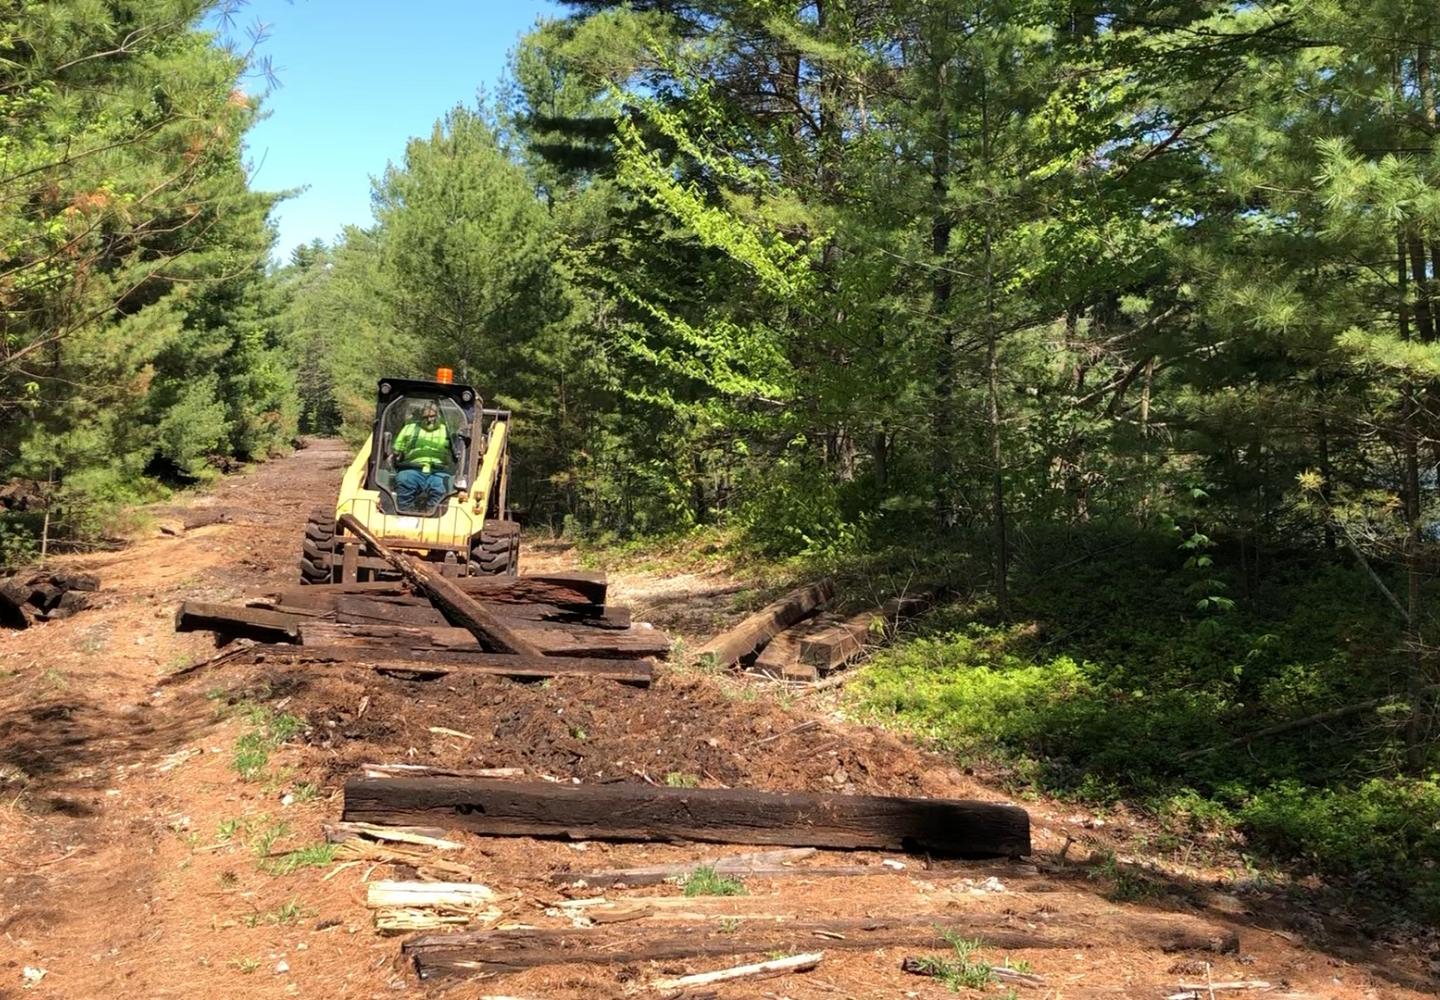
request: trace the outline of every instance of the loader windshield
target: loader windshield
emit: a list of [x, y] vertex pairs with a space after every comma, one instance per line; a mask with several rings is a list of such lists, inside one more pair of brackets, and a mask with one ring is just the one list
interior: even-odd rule
[[451, 399], [443, 396], [411, 395], [396, 398], [386, 405], [381, 418], [381, 440], [376, 457], [376, 481], [383, 498], [382, 505], [390, 512], [407, 515], [432, 516], [440, 513], [451, 495], [468, 486], [462, 480], [468, 457], [468, 425], [464, 411]]

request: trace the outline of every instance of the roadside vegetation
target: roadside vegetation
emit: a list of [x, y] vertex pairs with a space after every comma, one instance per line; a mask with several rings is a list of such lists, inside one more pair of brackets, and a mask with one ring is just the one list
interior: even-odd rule
[[[853, 4], [699, 0], [664, 4], [577, 0], [518, 40], [499, 96], [418, 122], [400, 159], [373, 166], [375, 222], [267, 265], [271, 195], [249, 190], [240, 151], [266, 83], [254, 56], [201, 29], [217, 5], [169, 0], [119, 7], [60, 0], [0, 13], [8, 48], [0, 83], [12, 167], [0, 177], [0, 507], [0, 559], [23, 562], [50, 543], [93, 544], [116, 506], [283, 447], [296, 431], [363, 436], [378, 376], [448, 368], [515, 416], [513, 502], [528, 523], [590, 546], [596, 563], [741, 567], [762, 589], [813, 573], [833, 572], [850, 600], [943, 580], [953, 596], [846, 693], [848, 710], [1005, 769], [1014, 784], [1094, 804], [1133, 801], [1153, 811], [1179, 846], [1219, 837], [1412, 912], [1440, 913], [1437, 617], [1440, 505], [1440, 138], [1435, 4], [1416, 0], [1264, 5], [1215, 1], [1138, 13], [1128, 5], [876, 0]], [[235, 753], [241, 775], [266, 775], [270, 722]]]

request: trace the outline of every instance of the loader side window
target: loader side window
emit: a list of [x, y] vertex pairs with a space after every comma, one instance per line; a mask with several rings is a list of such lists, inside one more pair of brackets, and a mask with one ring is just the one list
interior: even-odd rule
[[449, 397], [413, 396], [395, 398], [385, 406], [380, 422], [381, 438], [376, 447], [375, 481], [382, 495], [382, 508], [385, 512], [419, 516], [433, 516], [442, 512], [450, 496], [467, 486], [462, 480], [468, 457], [468, 423], [463, 410]]

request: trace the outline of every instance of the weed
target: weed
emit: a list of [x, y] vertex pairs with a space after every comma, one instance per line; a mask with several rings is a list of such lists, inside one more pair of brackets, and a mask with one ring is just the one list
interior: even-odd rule
[[320, 790], [319, 786], [313, 783], [303, 782], [295, 785], [291, 793], [293, 797], [293, 801], [299, 803], [307, 803], [315, 800], [320, 795]]
[[737, 918], [730, 917], [719, 920], [719, 929], [721, 933], [730, 934], [735, 932], [740, 927], [741, 921]]
[[748, 892], [741, 880], [722, 876], [718, 874], [713, 866], [702, 866], [693, 871], [680, 882], [684, 895], [688, 897], [701, 896], [731, 896], [744, 895]]
[[269, 857], [262, 858], [260, 862], [261, 870], [272, 875], [287, 875], [304, 868], [313, 867], [323, 867], [335, 861], [336, 845], [328, 843], [321, 843], [294, 850], [273, 858]]
[[274, 712], [267, 707], [246, 702], [235, 706], [236, 711], [244, 714], [252, 727], [236, 739], [233, 767], [245, 781], [255, 781], [264, 774], [271, 752], [304, 729], [303, 721], [292, 715]]
[[1132, 867], [1120, 864], [1113, 852], [1107, 852], [1103, 859], [1090, 871], [1089, 876], [1092, 880], [1101, 878], [1108, 879], [1111, 883], [1111, 888], [1106, 894], [1107, 899], [1117, 902], [1135, 902], [1153, 898], [1164, 893], [1163, 886], [1141, 874]]
[[272, 910], [262, 913], [253, 913], [244, 917], [241, 922], [248, 927], [256, 927], [262, 925], [285, 925], [292, 924], [306, 916], [306, 912], [297, 899], [293, 899]]
[[578, 725], [570, 727], [569, 732], [571, 737], [579, 741], [584, 741], [588, 738], [588, 734], [585, 728]]
[[232, 888], [238, 884], [238, 877], [235, 872], [227, 869], [220, 872], [218, 876], [218, 881], [222, 888]]
[[693, 774], [684, 772], [668, 772], [665, 778], [665, 784], [670, 787], [685, 788], [693, 788], [698, 787], [700, 781], [699, 777]]
[[[291, 831], [288, 823], [281, 821], [271, 822], [268, 815], [262, 815], [256, 818], [255, 823], [259, 828], [249, 843], [249, 847], [258, 858], [265, 859], [270, 855], [275, 842], [287, 835]], [[253, 826], [246, 829], [255, 829]]]
[[229, 843], [240, 833], [244, 831], [244, 822], [238, 818], [222, 820], [218, 825], [215, 839], [217, 843]]
[[250, 974], [255, 972], [259, 968], [260, 962], [258, 958], [247, 956], [234, 959], [229, 963], [231, 967], [241, 974]]
[[975, 959], [974, 954], [984, 945], [980, 939], [965, 939], [953, 931], [941, 930], [941, 935], [951, 948], [951, 954], [946, 956], [922, 956], [913, 960], [914, 972], [935, 978], [946, 984], [954, 993], [962, 989], [983, 989], [993, 983], [995, 979], [991, 964]]

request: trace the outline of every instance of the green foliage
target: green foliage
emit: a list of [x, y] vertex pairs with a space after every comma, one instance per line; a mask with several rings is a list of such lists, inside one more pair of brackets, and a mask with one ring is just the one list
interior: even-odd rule
[[4, 560], [13, 563], [34, 553], [25, 539], [44, 529], [52, 540], [87, 542], [116, 527], [115, 506], [154, 495], [155, 480], [187, 482], [206, 477], [212, 461], [233, 456], [261, 458], [287, 443], [294, 431], [293, 385], [274, 325], [263, 265], [271, 238], [266, 217], [276, 198], [249, 190], [242, 141], [258, 110], [242, 89], [248, 58], [195, 26], [212, 4], [195, 0], [164, 0], [116, 7], [76, 0], [10, 5], [0, 18], [7, 53], [0, 76], [5, 172], [0, 182], [0, 420], [8, 430], [0, 442], [0, 481], [15, 477], [43, 482], [50, 519], [4, 515]]
[[1440, 784], [1432, 780], [1374, 779], [1357, 784], [1318, 789], [1292, 781], [1280, 782], [1255, 794], [1241, 805], [1237, 814], [1256, 844], [1285, 857], [1298, 858], [1318, 871], [1343, 874], [1375, 887], [1386, 898], [1407, 899], [1431, 919], [1440, 918], [1440, 874], [1434, 870], [1433, 860], [1440, 847]]
[[241, 706], [240, 710], [244, 713], [251, 728], [238, 737], [235, 744], [232, 766], [244, 781], [256, 781], [265, 776], [270, 754], [282, 744], [304, 730], [304, 722], [293, 715], [275, 712], [264, 706], [250, 704]]
[[701, 896], [734, 896], [748, 894], [743, 881], [719, 875], [713, 866], [702, 866], [697, 868], [681, 880], [680, 884], [683, 894], [688, 897]]
[[950, 954], [942, 956], [920, 956], [915, 961], [917, 972], [939, 979], [954, 993], [962, 989], [983, 990], [996, 980], [990, 964], [975, 958], [975, 953], [984, 946], [982, 939], [966, 939], [952, 931], [945, 930], [940, 933], [952, 949]]
[[320, 843], [300, 848], [274, 857], [262, 857], [259, 863], [260, 869], [268, 874], [279, 876], [287, 875], [302, 869], [312, 867], [323, 867], [334, 862], [336, 851], [336, 845], [329, 843]]

